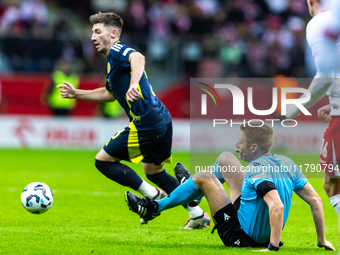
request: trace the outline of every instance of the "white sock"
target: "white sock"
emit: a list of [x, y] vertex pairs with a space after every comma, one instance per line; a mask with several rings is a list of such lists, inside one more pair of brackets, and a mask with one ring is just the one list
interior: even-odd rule
[[189, 216], [191, 219], [194, 218], [196, 218], [202, 216], [204, 211], [198, 206], [192, 207], [188, 205], [186, 209], [187, 209]]
[[337, 195], [336, 195], [330, 198], [330, 200], [331, 204], [337, 213], [339, 218], [340, 218], [340, 194], [339, 194]]
[[152, 199], [156, 197], [157, 196], [159, 191], [156, 188], [145, 181], [143, 180], [142, 184], [139, 187], [137, 191], [145, 197], [148, 197]]

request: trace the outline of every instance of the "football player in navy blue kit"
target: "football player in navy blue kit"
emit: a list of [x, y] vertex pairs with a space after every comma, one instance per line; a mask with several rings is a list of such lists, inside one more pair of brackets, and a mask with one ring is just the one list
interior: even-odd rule
[[[164, 168], [164, 163], [171, 163], [172, 129], [172, 117], [163, 103], [158, 99], [153, 91], [144, 68], [145, 64], [145, 57], [134, 49], [119, 41], [123, 25], [123, 21], [120, 16], [114, 13], [103, 13], [99, 12], [89, 17], [93, 25], [91, 38], [98, 52], [104, 54], [107, 58], [107, 67], [106, 86], [92, 90], [75, 89], [72, 84], [66, 82], [58, 87], [63, 98], [71, 98], [97, 102], [109, 102], [117, 100], [124, 109], [130, 120], [129, 126], [117, 132], [96, 155], [95, 165], [100, 172], [110, 179], [124, 186], [128, 186], [145, 196], [155, 200], [162, 198], [176, 188], [179, 184], [175, 178], [167, 173]], [[210, 218], [199, 206], [192, 204], [183, 206], [188, 210], [190, 218], [184, 227], [191, 229], [204, 227], [210, 223]], [[157, 189], [139, 177], [136, 172], [126, 165], [121, 163], [121, 160], [137, 163], [142, 162], [144, 171], [148, 179], [164, 190]], [[145, 222], [142, 218], [141, 223]]]

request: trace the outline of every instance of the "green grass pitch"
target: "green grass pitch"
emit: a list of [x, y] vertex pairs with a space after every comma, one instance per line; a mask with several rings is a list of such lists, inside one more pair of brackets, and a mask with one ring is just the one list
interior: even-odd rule
[[[3, 150], [0, 153], [0, 254], [152, 254], [253, 254], [252, 248], [230, 248], [224, 247], [217, 234], [211, 234], [212, 226], [202, 230], [179, 230], [189, 217], [182, 206], [163, 212], [161, 216], [146, 225], [140, 225], [138, 216], [129, 211], [125, 201], [124, 192], [129, 189], [120, 186], [100, 174], [94, 167], [94, 159], [96, 152], [82, 151]], [[282, 235], [283, 246], [279, 253], [286, 254], [337, 254], [316, 247], [316, 235], [309, 206], [295, 195], [288, 220]], [[21, 205], [20, 196], [23, 189], [27, 184], [36, 181], [40, 181], [49, 185], [54, 193], [54, 204], [49, 211], [41, 215], [34, 215], [27, 212]], [[339, 246], [338, 241], [336, 215], [322, 187], [322, 179], [309, 179], [323, 201], [325, 214], [326, 232], [327, 239], [332, 242], [335, 247]], [[183, 153], [173, 152], [174, 163], [166, 166], [167, 171], [173, 174], [172, 168], [177, 160], [189, 165], [189, 153]], [[318, 163], [318, 156], [303, 156], [289, 155], [297, 164], [306, 163]], [[145, 176], [140, 165], [132, 165], [141, 176]], [[209, 213], [207, 202], [203, 201], [200, 206]]]

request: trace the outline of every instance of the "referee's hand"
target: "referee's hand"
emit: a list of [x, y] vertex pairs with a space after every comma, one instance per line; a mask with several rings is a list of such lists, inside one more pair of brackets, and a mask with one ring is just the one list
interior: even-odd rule
[[322, 243], [319, 243], [318, 241], [317, 246], [321, 248], [325, 248], [325, 250], [328, 250], [335, 251], [335, 249], [332, 244], [332, 243], [326, 240]]
[[264, 249], [260, 250], [253, 250], [253, 252], [273, 252], [271, 250], [267, 249]]

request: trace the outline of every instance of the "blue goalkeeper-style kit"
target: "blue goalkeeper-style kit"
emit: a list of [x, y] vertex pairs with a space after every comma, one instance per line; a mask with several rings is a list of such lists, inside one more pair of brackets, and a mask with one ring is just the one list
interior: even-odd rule
[[281, 200], [284, 206], [284, 211], [283, 228], [286, 223], [291, 205], [292, 193], [302, 188], [307, 182], [307, 180], [298, 167], [291, 159], [281, 155], [270, 154], [266, 156], [262, 156], [251, 162], [248, 166], [244, 181], [241, 190], [241, 197], [240, 206], [238, 212], [238, 219], [243, 230], [254, 240], [259, 243], [266, 243], [270, 238], [270, 224], [268, 207], [266, 203], [257, 193], [257, 189], [260, 184], [265, 181], [273, 182], [279, 194]]
[[[298, 167], [291, 159], [281, 155], [270, 154], [265, 156], [261, 156], [253, 161], [245, 168], [241, 171], [246, 171], [245, 176], [241, 190], [241, 195], [232, 204], [230, 203], [215, 213], [214, 217], [216, 224], [214, 229], [217, 229], [221, 239], [226, 246], [241, 247], [267, 247], [270, 240], [270, 230], [269, 210], [267, 205], [263, 198], [268, 191], [276, 189], [284, 206], [284, 214], [283, 227], [286, 223], [291, 205], [291, 201], [293, 192], [302, 189], [307, 182], [307, 180]], [[175, 206], [188, 203], [198, 198], [202, 197], [203, 193], [195, 184], [191, 177], [187, 181], [178, 187], [165, 198], [157, 201], [158, 205], [157, 213]], [[224, 181], [220, 171], [212, 171], [222, 184]], [[217, 159], [212, 169], [217, 169]]]
[[135, 50], [127, 45], [118, 41], [111, 48], [107, 60], [107, 70], [106, 89], [111, 92], [123, 108], [130, 119], [130, 125], [124, 129], [117, 132], [108, 142], [103, 149], [110, 155], [117, 158], [138, 163], [141, 161], [158, 165], [164, 162], [171, 162], [172, 126], [172, 119], [170, 114], [165, 106], [156, 96], [152, 89], [145, 71], [138, 84], [138, 89], [143, 98], [133, 102], [129, 102], [126, 97], [126, 93], [130, 87], [131, 69], [129, 57]]

